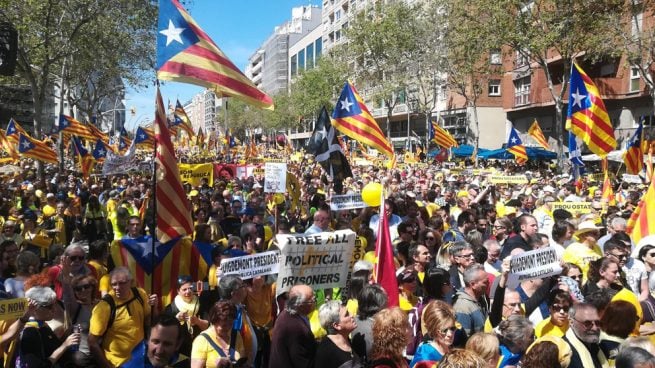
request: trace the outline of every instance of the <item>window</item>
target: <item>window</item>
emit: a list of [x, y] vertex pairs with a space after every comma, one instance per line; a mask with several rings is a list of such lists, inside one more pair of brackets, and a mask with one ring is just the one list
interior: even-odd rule
[[304, 50], [300, 50], [297, 55], [298, 55], [298, 70], [299, 72], [305, 69], [305, 50], [303, 49]]
[[640, 79], [639, 70], [636, 66], [631, 68], [630, 79], [630, 92], [638, 92], [640, 89]]
[[295, 76], [297, 72], [297, 55], [293, 55], [291, 58], [290, 65], [290, 74], [291, 76]]
[[497, 79], [493, 79], [488, 81], [488, 95], [491, 96], [500, 96], [501, 92], [500, 87], [501, 81]]
[[341, 11], [340, 9], [335, 11], [335, 21], [339, 21], [341, 18]]
[[498, 49], [492, 49], [490, 52], [490, 64], [494, 65], [498, 65], [502, 64], [502, 62], [501, 51]]
[[315, 59], [318, 60], [318, 59], [322, 54], [322, 38], [318, 38], [315, 42]]
[[339, 41], [341, 37], [341, 30], [337, 30], [335, 33], [335, 41]]
[[643, 11], [632, 15], [631, 24], [632, 28], [631, 29], [631, 34], [633, 38], [638, 38], [643, 30]]
[[530, 103], [530, 87], [531, 81], [530, 76], [526, 76], [528, 77], [521, 78], [514, 81], [515, 89], [515, 106], [519, 106], [526, 105]]
[[306, 68], [311, 70], [314, 66], [314, 46], [313, 44], [309, 44], [306, 48]]
[[527, 57], [526, 57], [524, 53], [517, 51], [516, 54], [516, 67], [520, 67], [528, 65], [529, 61]]

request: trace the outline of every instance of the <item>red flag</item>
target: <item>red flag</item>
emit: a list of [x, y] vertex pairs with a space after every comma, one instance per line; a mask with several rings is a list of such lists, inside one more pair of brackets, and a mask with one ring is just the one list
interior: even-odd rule
[[156, 236], [160, 242], [165, 243], [177, 237], [193, 234], [193, 223], [191, 217], [191, 207], [188, 201], [181, 183], [177, 162], [169, 133], [164, 105], [158, 87], [157, 92], [155, 129], [157, 177], [156, 182], [156, 201], [157, 215]]
[[377, 261], [375, 270], [376, 282], [387, 292], [388, 298], [388, 307], [394, 307], [399, 306], [399, 293], [395, 270], [392, 245], [389, 229], [388, 220], [383, 199], [380, 206], [380, 218], [378, 232], [378, 237], [376, 243], [376, 257]]

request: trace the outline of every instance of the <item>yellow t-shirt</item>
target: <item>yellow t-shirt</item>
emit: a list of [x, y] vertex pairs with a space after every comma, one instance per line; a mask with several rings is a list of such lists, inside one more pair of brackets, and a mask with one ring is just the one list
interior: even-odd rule
[[602, 252], [597, 244], [592, 248], [590, 248], [586, 245], [578, 242], [576, 242], [569, 245], [565, 250], [562, 256], [562, 261], [577, 265], [581, 269], [583, 277], [583, 282], [586, 281], [589, 268], [589, 262], [593, 261], [602, 257]]
[[273, 318], [272, 317], [272, 310], [275, 297], [276, 284], [268, 284], [263, 286], [262, 290], [256, 294], [249, 292], [247, 295], [245, 302], [246, 309], [251, 322], [258, 327], [266, 327], [264, 326], [272, 327]]
[[[101, 346], [108, 361], [117, 367], [129, 360], [132, 351], [136, 345], [144, 340], [144, 322], [150, 320], [150, 306], [148, 303], [148, 297], [143, 289], [138, 289], [143, 305], [136, 299], [131, 301], [128, 305], [116, 308], [115, 318], [111, 328], [107, 330], [107, 326], [110, 315], [110, 307], [108, 303], [104, 302], [100, 302], [94, 307], [91, 318], [89, 333], [96, 336], [104, 336]], [[117, 300], [112, 289], [109, 294], [114, 300], [115, 305], [118, 306], [132, 298], [131, 294], [129, 298], [122, 300]]]
[[399, 306], [401, 310], [405, 312], [409, 312], [411, 309], [415, 307], [419, 300], [418, 297], [412, 294], [409, 295], [409, 298], [407, 298], [401, 294], [400, 296], [399, 294]]
[[564, 337], [569, 326], [567, 322], [564, 326], [557, 326], [551, 323], [551, 318], [549, 317], [536, 324], [538, 325], [535, 328], [535, 337], [539, 338], [550, 335], [551, 336]]
[[[192, 345], [191, 360], [201, 360], [205, 362], [205, 368], [215, 368], [219, 364], [217, 364], [221, 357], [204, 336], [198, 335], [194, 340]], [[234, 359], [237, 360], [246, 355], [245, 349], [240, 334], [237, 334]], [[218, 343], [215, 328], [210, 325], [210, 327], [202, 333], [209, 335], [212, 340], [220, 347], [227, 345], [224, 343]], [[223, 352], [229, 359], [229, 350]]]

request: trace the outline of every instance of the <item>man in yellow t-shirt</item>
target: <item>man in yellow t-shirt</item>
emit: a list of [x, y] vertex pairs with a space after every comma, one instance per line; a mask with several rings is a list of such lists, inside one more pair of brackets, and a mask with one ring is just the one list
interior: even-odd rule
[[[123, 267], [119, 267], [110, 272], [111, 290], [108, 295], [112, 298], [115, 308], [115, 316], [112, 324], [108, 327], [112, 308], [106, 300], [101, 301], [94, 307], [91, 318], [88, 341], [91, 352], [101, 367], [118, 367], [130, 360], [132, 351], [144, 340], [144, 333], [150, 320], [151, 306], [151, 301], [156, 300], [156, 296], [149, 298], [143, 289], [132, 289], [132, 277], [128, 269]], [[135, 296], [134, 290], [139, 294]]]

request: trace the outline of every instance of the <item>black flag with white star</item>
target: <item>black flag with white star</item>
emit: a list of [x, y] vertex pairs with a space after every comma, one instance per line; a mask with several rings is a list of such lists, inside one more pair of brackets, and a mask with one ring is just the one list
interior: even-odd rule
[[308, 144], [307, 151], [315, 155], [317, 163], [318, 161], [335, 183], [335, 190], [337, 193], [341, 192], [342, 182], [346, 177], [352, 177], [352, 172], [349, 164], [338, 141], [336, 129], [332, 125], [327, 110], [323, 107], [316, 123], [315, 128]]

